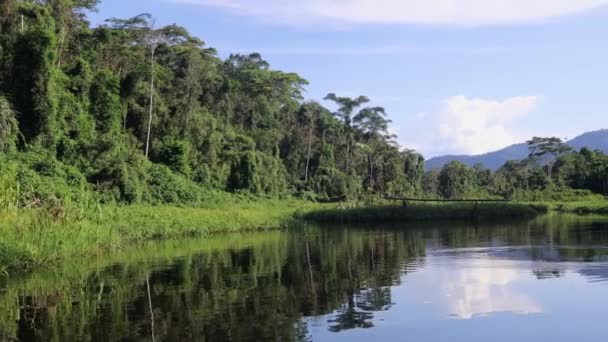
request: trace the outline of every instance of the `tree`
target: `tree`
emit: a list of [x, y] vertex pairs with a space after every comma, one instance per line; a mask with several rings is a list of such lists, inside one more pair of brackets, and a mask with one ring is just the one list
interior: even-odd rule
[[422, 189], [424, 194], [428, 196], [433, 198], [440, 195], [439, 186], [439, 181], [440, 171], [436, 170], [430, 170], [432, 171], [425, 172], [423, 177], [422, 184]]
[[146, 158], [149, 158], [150, 139], [153, 115], [154, 103], [154, 94], [155, 88], [154, 88], [156, 73], [156, 67], [155, 54], [159, 44], [165, 39], [163, 30], [155, 30], [152, 23], [144, 39], [149, 49], [150, 53], [150, 68], [151, 72], [150, 77], [150, 89], [149, 112], [149, 117], [146, 136], [145, 153]]
[[90, 91], [91, 104], [90, 111], [96, 122], [97, 130], [103, 134], [118, 134], [120, 126], [120, 112], [121, 108], [120, 104], [119, 87], [119, 83], [115, 76], [106, 70], [101, 70], [94, 78]]
[[351, 150], [354, 139], [352, 120], [355, 110], [364, 104], [370, 102], [369, 98], [364, 96], [360, 96], [354, 99], [346, 97], [338, 97], [335, 93], [330, 93], [323, 99], [332, 101], [338, 105], [338, 110], [333, 114], [341, 120], [344, 126], [346, 152], [345, 159], [345, 171], [349, 172], [350, 168]]
[[556, 160], [555, 169], [560, 181], [565, 183], [565, 185], [574, 189], [586, 189], [598, 194], [608, 195], [608, 156], [599, 151], [592, 151], [587, 148], [582, 148], [579, 152], [575, 152], [561, 156]]
[[482, 164], [478, 163], [473, 166], [473, 170], [476, 184], [477, 187], [482, 188], [486, 188], [491, 185], [492, 179], [492, 171], [489, 169], [485, 168]]
[[388, 133], [388, 125], [391, 121], [387, 119], [385, 109], [381, 107], [375, 107], [371, 108], [365, 108], [362, 110], [354, 117], [353, 122], [357, 128], [361, 131], [367, 144], [364, 150], [367, 154], [369, 169], [368, 180], [369, 178], [369, 187], [372, 191], [374, 187], [374, 155], [379, 152], [379, 147], [390, 137]]
[[317, 103], [308, 103], [303, 106], [304, 115], [306, 120], [306, 125], [308, 126], [307, 141], [306, 161], [305, 168], [305, 182], [308, 182], [309, 171], [311, 155], [312, 152], [313, 134], [316, 127], [315, 123], [319, 118], [323, 110], [323, 108]]
[[492, 179], [491, 192], [503, 197], [511, 197], [516, 189], [529, 189], [528, 170], [530, 164], [526, 161], [508, 161], [495, 173]]
[[52, 13], [57, 23], [56, 27], [58, 40], [58, 45], [56, 51], [58, 68], [62, 66], [63, 57], [71, 58], [75, 55], [70, 53], [64, 53], [74, 45], [79, 45], [72, 43], [79, 38], [74, 35], [80, 27], [88, 24], [85, 13], [88, 11], [96, 11], [98, 5], [101, 0], [55, 0], [50, 2], [52, 9]]
[[571, 151], [571, 148], [564, 143], [561, 138], [551, 137], [547, 138], [541, 137], [535, 137], [528, 141], [529, 155], [529, 161], [538, 162], [544, 159], [546, 163], [547, 177], [552, 181], [552, 170], [556, 160], [560, 156]]
[[468, 194], [472, 187], [473, 172], [469, 167], [457, 161], [452, 161], [443, 167], [439, 175], [439, 192], [445, 199], [462, 199]]
[[27, 8], [26, 14], [33, 22], [25, 32], [17, 34], [14, 45], [14, 52], [12, 70], [13, 74], [12, 79], [14, 83], [12, 91], [15, 110], [20, 113], [19, 120], [20, 131], [27, 143], [37, 142], [48, 148], [53, 148], [61, 133], [59, 131], [57, 79], [58, 73], [56, 67], [57, 56], [56, 51], [57, 46], [55, 30], [55, 20], [49, 15], [51, 10], [41, 5], [37, 5]]
[[149, 68], [150, 72], [149, 79], [149, 89], [148, 116], [145, 143], [145, 157], [149, 159], [150, 143], [154, 106], [155, 81], [156, 75], [156, 52], [159, 45], [168, 41], [170, 39], [165, 35], [172, 30], [164, 28], [159, 29], [155, 29], [151, 14], [144, 13], [128, 19], [121, 19], [113, 18], [106, 21], [112, 24], [112, 27], [116, 30], [127, 32], [134, 43], [144, 46], [149, 55]]
[[283, 196], [289, 192], [310, 198], [351, 199], [364, 197], [368, 191], [378, 195], [389, 193], [417, 193], [422, 188], [423, 160], [417, 153], [402, 152], [388, 132], [389, 121], [383, 107], [366, 106], [368, 97], [347, 98], [330, 93], [325, 98], [338, 106], [334, 113], [316, 102], [304, 102], [306, 80], [294, 73], [274, 69], [259, 53], [233, 54], [223, 60], [200, 39], [178, 25], [155, 27], [152, 17], [146, 13], [125, 19], [111, 18], [103, 25], [92, 27], [85, 16], [98, 4], [98, 0], [4, 0], [0, 5], [0, 150], [23, 153], [24, 174], [51, 177], [62, 185], [46, 187], [62, 189], [78, 185], [78, 191], [92, 189], [104, 201], [163, 203], [176, 203], [201, 198], [202, 189], [251, 193], [256, 195]]
[[404, 173], [406, 178], [414, 189], [417, 191], [421, 190], [424, 176], [425, 162], [424, 158], [421, 154], [414, 150], [410, 150], [406, 149], [401, 153], [403, 157]]

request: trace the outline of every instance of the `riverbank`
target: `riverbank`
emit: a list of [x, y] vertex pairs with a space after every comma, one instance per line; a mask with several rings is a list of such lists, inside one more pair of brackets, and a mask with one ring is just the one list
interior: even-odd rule
[[413, 203], [406, 207], [397, 205], [385, 205], [343, 209], [339, 208], [323, 209], [305, 213], [300, 217], [305, 220], [320, 223], [367, 223], [380, 222], [411, 221], [452, 220], [486, 219], [501, 218], [531, 218], [548, 211], [547, 205], [530, 204], [508, 203], [457, 203], [423, 204]]
[[589, 214], [608, 215], [608, 201], [585, 201], [581, 202], [576, 202], [554, 203], [549, 203], [547, 204], [550, 210], [562, 213], [573, 213], [583, 215]]
[[0, 212], [0, 272], [7, 273], [28, 271], [49, 265], [55, 264], [72, 257], [93, 256], [101, 252], [114, 251], [144, 241], [206, 236], [220, 234], [279, 229], [291, 224], [298, 210], [310, 210], [319, 206], [313, 203], [295, 200], [271, 200], [261, 199], [254, 202], [238, 202], [212, 205], [207, 207], [133, 206], [100, 206], [95, 209], [83, 212], [76, 210], [61, 208], [14, 209]]
[[411, 204], [406, 208], [399, 206], [381, 205], [362, 207], [344, 208], [342, 204], [321, 204], [292, 199], [279, 200], [261, 199], [225, 199], [196, 207], [150, 206], [95, 206], [86, 209], [76, 206], [50, 206], [34, 208], [16, 208], [0, 211], [0, 272], [7, 274], [25, 272], [61, 263], [71, 258], [85, 258], [117, 251], [146, 241], [201, 237], [265, 230], [275, 230], [289, 226], [300, 220], [321, 223], [362, 223], [412, 221], [489, 219], [516, 218], [532, 218], [549, 210], [559, 212], [608, 214], [607, 202], [539, 203], [479, 203], [475, 205], [471, 203]]

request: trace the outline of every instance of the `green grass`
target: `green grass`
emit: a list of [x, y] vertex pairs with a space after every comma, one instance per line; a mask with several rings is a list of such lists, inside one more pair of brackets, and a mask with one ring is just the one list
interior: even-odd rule
[[273, 200], [259, 199], [254, 202], [236, 201], [229, 203], [213, 203], [206, 207], [186, 208], [163, 206], [132, 206], [98, 207], [94, 210], [83, 211], [72, 208], [62, 208], [10, 209], [0, 210], [0, 272], [11, 273], [18, 271], [27, 271], [58, 263], [69, 258], [92, 256], [108, 251], [114, 251], [144, 241], [213, 235], [223, 233], [232, 233], [283, 228], [291, 223], [297, 211], [317, 207], [312, 203], [294, 200]]
[[383, 203], [364, 207], [340, 208], [345, 205], [328, 204], [322, 205], [293, 199], [275, 200], [221, 193], [197, 207], [153, 206], [103, 206], [93, 200], [47, 202], [34, 208], [22, 208], [15, 200], [15, 195], [5, 191], [4, 196], [0, 196], [0, 273], [8, 274], [34, 270], [64, 262], [69, 259], [93, 257], [109, 252], [114, 253], [145, 241], [191, 237], [207, 237], [219, 234], [278, 229], [288, 226], [298, 219], [320, 222], [347, 223], [354, 222], [368, 222], [488, 219], [513, 218], [529, 218], [550, 210], [562, 212], [608, 214], [608, 202], [602, 201], [555, 203], [479, 203], [476, 210], [472, 203], [410, 204], [407, 208]]
[[547, 207], [543, 205], [535, 205], [511, 203], [479, 203], [476, 208], [473, 203], [443, 203], [439, 204], [411, 204], [406, 207], [393, 205], [360, 207], [344, 209], [338, 208], [317, 210], [302, 214], [301, 217], [306, 220], [317, 222], [344, 223], [358, 223], [402, 221], [456, 220], [507, 218], [530, 218], [547, 211]]
[[565, 202], [553, 202], [545, 203], [550, 209], [557, 212], [566, 213], [572, 213], [584, 215], [591, 214], [608, 215], [608, 200], [596, 200], [594, 201]]

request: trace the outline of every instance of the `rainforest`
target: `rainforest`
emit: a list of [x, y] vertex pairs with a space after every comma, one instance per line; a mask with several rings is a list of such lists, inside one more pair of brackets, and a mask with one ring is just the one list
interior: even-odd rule
[[[221, 59], [215, 50], [177, 24], [159, 27], [148, 13], [129, 18], [108, 18], [103, 25], [91, 25], [86, 16], [100, 4], [98, 0], [1, 1], [0, 6], [0, 230], [0, 266], [5, 272], [31, 269], [73, 256], [112, 250], [136, 241], [286, 227], [293, 218], [315, 210], [386, 205], [387, 198], [512, 200], [521, 203], [542, 203], [546, 208], [580, 212], [605, 212], [608, 192], [608, 156], [592, 149], [571, 150], [559, 138], [531, 138], [528, 159], [510, 161], [495, 172], [480, 165], [470, 167], [454, 160], [437, 170], [425, 171], [423, 155], [398, 144], [390, 129], [389, 113], [365, 96], [349, 97], [329, 92], [324, 99], [305, 100], [307, 81], [294, 72], [275, 70], [259, 53], [235, 54]], [[434, 206], [420, 209], [426, 218], [437, 216], [445, 219], [464, 209]], [[494, 205], [492, 213], [504, 212]]]

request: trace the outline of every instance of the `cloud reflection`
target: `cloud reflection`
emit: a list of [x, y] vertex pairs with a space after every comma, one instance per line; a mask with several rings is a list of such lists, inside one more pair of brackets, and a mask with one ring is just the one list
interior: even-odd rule
[[450, 315], [459, 319], [470, 319], [477, 316], [484, 316], [501, 312], [508, 312], [518, 314], [531, 314], [540, 313], [544, 310], [536, 301], [524, 293], [520, 292], [514, 285], [524, 275], [517, 266], [516, 262], [486, 259], [459, 260], [458, 266], [450, 269], [443, 268], [440, 272], [441, 281], [436, 282], [442, 285], [442, 290]]

